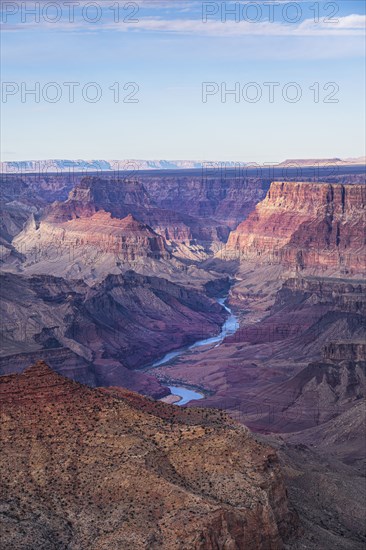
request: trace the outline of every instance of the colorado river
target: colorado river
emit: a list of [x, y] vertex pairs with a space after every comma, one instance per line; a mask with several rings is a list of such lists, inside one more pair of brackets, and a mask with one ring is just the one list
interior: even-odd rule
[[193, 390], [182, 387], [174, 386], [168, 386], [172, 394], [172, 395], [180, 397], [180, 400], [175, 403], [177, 405], [181, 406], [187, 403], [192, 400], [202, 399], [204, 396], [203, 394]]
[[[225, 308], [229, 315], [222, 327], [220, 333], [216, 336], [200, 340], [189, 346], [186, 346], [172, 352], [167, 353], [162, 358], [151, 365], [148, 370], [164, 365], [166, 366], [178, 357], [186, 354], [188, 355], [193, 352], [198, 348], [206, 346], [217, 347], [221, 344], [225, 337], [235, 333], [239, 326], [237, 318], [225, 303], [227, 297], [215, 299], [217, 302]], [[169, 386], [171, 393], [181, 398], [176, 404], [181, 406], [192, 400], [196, 400], [204, 398], [205, 395], [191, 388], [179, 386]]]

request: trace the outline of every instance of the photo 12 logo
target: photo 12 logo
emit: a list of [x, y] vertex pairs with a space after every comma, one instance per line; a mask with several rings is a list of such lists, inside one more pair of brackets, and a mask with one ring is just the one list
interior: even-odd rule
[[209, 23], [213, 21], [243, 23], [268, 23], [283, 22], [289, 24], [296, 24], [300, 22], [304, 19], [310, 20], [315, 23], [325, 23], [336, 24], [340, 21], [336, 17], [340, 10], [339, 2], [285, 2], [272, 0], [259, 2], [248, 1], [242, 2], [202, 2], [202, 23]]
[[98, 103], [104, 98], [112, 99], [114, 103], [119, 103], [132, 104], [139, 103], [139, 98], [140, 86], [135, 82], [127, 82], [125, 83], [115, 82], [111, 85], [102, 85], [96, 82], [91, 82], [83, 83], [72, 81], [64, 82], [60, 83], [56, 82], [49, 82], [45, 83], [35, 82], [32, 83], [26, 82], [3, 81], [1, 87], [1, 103], [7, 103], [15, 100], [24, 103], [32, 102], [37, 103], [45, 102], [48, 103], [57, 103], [61, 101], [65, 101], [69, 103], [74, 103], [77, 101], [83, 101], [89, 103]]
[[0, 9], [1, 13], [1, 22], [4, 24], [11, 24], [20, 23], [24, 24], [45, 23], [49, 24], [62, 23], [68, 23], [72, 24], [83, 23], [96, 24], [104, 21], [116, 23], [135, 24], [139, 23], [138, 15], [140, 10], [139, 4], [135, 2], [87, 2], [83, 1], [47, 2], [20, 2], [6, 1], [1, 3]]
[[214, 98], [222, 103], [227, 103], [231, 102], [240, 103], [248, 103], [252, 104], [260, 102], [274, 103], [278, 101], [289, 103], [297, 103], [302, 100], [311, 99], [315, 103], [321, 103], [338, 104], [339, 100], [338, 95], [340, 91], [339, 85], [335, 82], [330, 82], [322, 83], [316, 82], [306, 87], [296, 82], [289, 82], [281, 84], [280, 82], [263, 82], [261, 83], [252, 81], [244, 83], [238, 82], [234, 82], [230, 83], [226, 82], [202, 82], [202, 102], [207, 103]]

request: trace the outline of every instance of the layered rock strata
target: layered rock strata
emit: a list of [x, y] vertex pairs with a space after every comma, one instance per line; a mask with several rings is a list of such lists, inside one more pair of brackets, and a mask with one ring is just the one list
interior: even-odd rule
[[264, 200], [258, 204], [254, 212], [230, 234], [225, 252], [228, 257], [236, 257], [242, 260], [253, 260], [265, 263], [278, 263], [294, 270], [312, 269], [340, 271], [346, 273], [366, 273], [366, 186], [299, 182], [273, 182]]
[[169, 368], [159, 367], [160, 380], [173, 385], [177, 382], [203, 388], [207, 392], [206, 397], [199, 402], [201, 406], [226, 408], [252, 429], [269, 432], [292, 432], [320, 425], [352, 408], [360, 400], [364, 400], [366, 390], [365, 369], [366, 313], [366, 281], [311, 278], [289, 278], [278, 293], [273, 307], [259, 322], [243, 324], [234, 335], [227, 337], [219, 347], [188, 355]]
[[45, 249], [54, 249], [53, 255], [67, 253], [71, 261], [78, 256], [82, 250], [91, 247], [97, 252], [115, 255], [116, 259], [122, 262], [134, 261], [141, 258], [169, 259], [171, 256], [167, 249], [163, 238], [146, 225], [137, 221], [130, 213], [125, 219], [113, 219], [111, 214], [103, 211], [99, 211], [88, 217], [77, 218], [62, 222], [43, 220], [38, 227], [33, 218], [20, 235], [14, 239], [13, 244], [18, 251], [30, 257], [37, 254], [41, 256]]

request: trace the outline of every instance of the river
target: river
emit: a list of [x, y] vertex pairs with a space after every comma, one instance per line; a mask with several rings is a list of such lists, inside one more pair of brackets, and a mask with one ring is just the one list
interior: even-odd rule
[[[229, 315], [222, 327], [220, 333], [216, 336], [200, 340], [189, 346], [186, 346], [172, 352], [168, 353], [151, 365], [148, 370], [164, 365], [167, 366], [173, 362], [178, 357], [186, 355], [190, 355], [200, 348], [205, 346], [214, 347], [218, 347], [222, 342], [226, 336], [233, 334], [236, 332], [239, 326], [237, 318], [226, 304], [227, 297], [217, 298], [217, 302], [225, 308]], [[168, 386], [172, 394], [180, 398], [181, 399], [174, 404], [181, 406], [192, 400], [198, 400], [204, 398], [204, 394], [188, 386]]]

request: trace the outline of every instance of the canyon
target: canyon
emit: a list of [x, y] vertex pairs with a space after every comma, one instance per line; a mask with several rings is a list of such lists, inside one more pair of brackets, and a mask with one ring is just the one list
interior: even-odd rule
[[[362, 500], [358, 488], [364, 481], [364, 427], [366, 379], [366, 189], [362, 168], [344, 166], [343, 172], [315, 181], [245, 177], [227, 173], [148, 172], [123, 177], [119, 174], [5, 175], [0, 201], [4, 212], [1, 236], [2, 345], [0, 370], [6, 406], [5, 425], [14, 436], [13, 414], [32, 435], [32, 422], [20, 414], [25, 402], [31, 403], [39, 430], [18, 446], [24, 456], [36, 452], [32, 467], [19, 466], [30, 493], [16, 495], [13, 505], [21, 502], [30, 542], [67, 533], [57, 544], [91, 545], [94, 536], [98, 548], [130, 543], [133, 532], [138, 546], [174, 548], [171, 533], [190, 548], [280, 548], [304, 550], [308, 548], [361, 549], [364, 545]], [[147, 517], [148, 530], [123, 515], [127, 531], [122, 532], [120, 513], [104, 524], [100, 511], [111, 503], [121, 510], [127, 505], [118, 490], [107, 495], [91, 486], [91, 469], [83, 474], [74, 463], [56, 485], [64, 506], [55, 517], [49, 503], [41, 504], [36, 487], [48, 487], [62, 458], [57, 449], [34, 447], [34, 441], [46, 442], [41, 409], [62, 442], [75, 430], [84, 466], [98, 463], [98, 475], [121, 476], [118, 450], [109, 463], [100, 443], [91, 452], [91, 440], [113, 442], [108, 430], [117, 433], [109, 411], [120, 407], [130, 415], [125, 423], [141, 421], [148, 431], [131, 434], [137, 448], [151, 446], [151, 433], [172, 430], [179, 439], [164, 440], [166, 446], [183, 455], [185, 474], [159, 444], [162, 468], [156, 473], [150, 461], [126, 450], [126, 461], [137, 475], [149, 476], [158, 508], [146, 506], [139, 497], [135, 516]], [[272, 446], [277, 488], [262, 487], [267, 493], [246, 517], [246, 504], [230, 501], [230, 479], [240, 479], [233, 470], [220, 483], [220, 497], [206, 490], [214, 480], [198, 489], [201, 469], [195, 474], [192, 464], [204, 464], [198, 448], [220, 461], [222, 436], [246, 462], [247, 445]], [[72, 478], [87, 488], [91, 505], [81, 517], [76, 518], [77, 498], [67, 484]], [[192, 389], [202, 397], [177, 407], [156, 400], [175, 400], [168, 387]], [[193, 496], [172, 497], [164, 482], [177, 486], [177, 472], [197, 488]], [[256, 493], [263, 464], [251, 464], [246, 483], [243, 496]], [[98, 412], [84, 433], [74, 398]], [[196, 433], [207, 433], [206, 421], [220, 426], [208, 440], [199, 439], [195, 448], [189, 426], [193, 418]], [[199, 498], [206, 513], [192, 516], [193, 538], [189, 538], [189, 509], [196, 510], [192, 499]], [[225, 467], [243, 468], [237, 454], [234, 461], [208, 462], [216, 473]], [[69, 404], [68, 422], [61, 431], [54, 411]], [[218, 336], [229, 317], [229, 307], [237, 327], [222, 340]], [[183, 501], [181, 516], [169, 516], [161, 501], [166, 497], [177, 510]], [[12, 510], [5, 515], [8, 541], [17, 518]], [[35, 505], [48, 529], [42, 530], [29, 509]], [[88, 516], [104, 527], [96, 535]], [[45, 453], [52, 453], [46, 470], [42, 459]], [[300, 516], [300, 527], [292, 511], [293, 507]], [[273, 518], [279, 509], [286, 519]], [[289, 505], [281, 488], [285, 482]], [[71, 442], [66, 454], [74, 457]], [[247, 436], [237, 441], [237, 430]], [[171, 354], [167, 363], [159, 361], [167, 354]], [[9, 477], [5, 484], [13, 490]]]
[[1, 275], [2, 348], [0, 362], [1, 373], [24, 369], [35, 356], [44, 359], [56, 370], [78, 381], [94, 386], [120, 385], [156, 397], [161, 397], [169, 391], [162, 387], [155, 378], [133, 370], [140, 366], [153, 362], [164, 350], [169, 351], [217, 331], [227, 315], [224, 309], [214, 300], [195, 290], [189, 290], [161, 278], [141, 276], [134, 272], [128, 272], [123, 275], [110, 275], [102, 282], [93, 287], [81, 280], [67, 280], [49, 275], [25, 277], [8, 273]]
[[[171, 236], [175, 234], [174, 226], [169, 228], [169, 217], [180, 227], [179, 231], [189, 235], [186, 222], [197, 229], [202, 225], [202, 216], [211, 226], [220, 228], [220, 243], [224, 242], [230, 230], [234, 229], [253, 210], [257, 203], [265, 197], [271, 183], [276, 177], [289, 179], [292, 173], [298, 180], [327, 182], [352, 184], [364, 182], [364, 170], [359, 167], [346, 166], [308, 169], [304, 168], [294, 170], [286, 167], [266, 169], [248, 167], [238, 169], [229, 165], [215, 166], [200, 170], [132, 171], [86, 174], [74, 172], [63, 173], [43, 171], [36, 173], [13, 173], [1, 172], [0, 177], [0, 204], [2, 212], [2, 222], [0, 228], [1, 244], [8, 246], [13, 237], [21, 231], [31, 212], [35, 214], [37, 221], [41, 217], [46, 207], [56, 201], [66, 201], [70, 192], [89, 179], [107, 181], [115, 198], [118, 188], [135, 183], [143, 194], [144, 202], [134, 203], [134, 208], [154, 207], [156, 213], [151, 219], [139, 220], [151, 225], [155, 221], [161, 228], [164, 237], [166, 228]], [[123, 217], [133, 212], [125, 209]], [[119, 194], [120, 203], [124, 200], [123, 195]], [[209, 242], [203, 244], [210, 247], [211, 241], [209, 236]], [[83, 202], [83, 191], [79, 195]], [[77, 190], [74, 195], [76, 200], [78, 195]]]
[[201, 388], [206, 396], [198, 403], [202, 407], [218, 407], [230, 411], [232, 415], [256, 431], [267, 432], [293, 432], [317, 426], [348, 410], [365, 398], [365, 382], [366, 368], [364, 348], [366, 324], [366, 281], [341, 282], [337, 279], [287, 279], [277, 294], [273, 305], [260, 322], [241, 325], [234, 335], [227, 336], [218, 349], [214, 347], [203, 349], [181, 357], [171, 365], [158, 367], [155, 373], [163, 383], [176, 385], [181, 384]]

